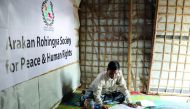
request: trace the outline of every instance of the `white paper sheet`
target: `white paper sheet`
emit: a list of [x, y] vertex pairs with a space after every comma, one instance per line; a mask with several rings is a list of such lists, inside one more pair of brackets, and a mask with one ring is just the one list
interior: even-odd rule
[[142, 109], [144, 108], [139, 106], [136, 108], [132, 108], [124, 104], [118, 104], [109, 108], [110, 109]]

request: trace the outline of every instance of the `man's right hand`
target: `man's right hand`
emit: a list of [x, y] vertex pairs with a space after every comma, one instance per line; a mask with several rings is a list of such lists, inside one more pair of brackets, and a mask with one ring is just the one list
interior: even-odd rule
[[104, 105], [102, 105], [102, 109], [108, 109], [108, 107]]

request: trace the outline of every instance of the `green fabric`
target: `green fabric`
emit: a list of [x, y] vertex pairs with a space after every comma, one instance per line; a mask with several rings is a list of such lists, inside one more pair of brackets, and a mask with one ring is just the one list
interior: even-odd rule
[[154, 101], [155, 100], [159, 100], [161, 98], [159, 96], [147, 95], [131, 95], [131, 96], [132, 101], [136, 102], [134, 101], [145, 100], [149, 100]]
[[70, 106], [62, 104], [58, 106], [59, 107], [55, 109], [83, 109], [80, 107], [74, 106]]

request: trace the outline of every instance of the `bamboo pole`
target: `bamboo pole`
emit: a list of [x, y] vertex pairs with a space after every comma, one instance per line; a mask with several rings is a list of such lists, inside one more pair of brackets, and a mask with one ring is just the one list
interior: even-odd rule
[[[171, 67], [172, 63], [173, 59], [172, 61], [173, 57], [172, 59], [173, 55], [173, 51], [174, 41], [175, 34], [176, 24], [174, 24], [173, 35], [171, 47], [170, 58], [169, 67], [169, 71], [167, 79], [167, 83], [165, 84], [167, 84], [166, 89], [166, 93], [169, 88], [168, 87], [169, 83], [169, 79], [171, 71]], [[178, 22], [177, 21], [177, 16], [175, 16], [174, 19], [174, 23]], [[175, 3], [177, 7], [178, 0], [176, 0], [176, 3]], [[177, 15], [177, 9], [176, 7], [175, 12]]]
[[146, 16], [147, 6], [146, 7], [147, 3], [147, 0], [144, 0], [145, 5], [144, 8], [144, 16], [143, 21], [144, 19], [144, 27], [145, 25], [144, 29], [145, 29], [143, 32], [143, 54], [142, 52], [143, 56], [143, 60], [142, 63], [144, 68], [142, 70], [142, 76], [144, 80], [142, 81], [145, 83], [142, 83], [143, 87], [142, 91], [143, 90], [144, 93], [146, 86], [146, 79], [145, 68], [146, 70], [145, 65], [145, 48], [146, 50], [145, 43], [145, 38], [147, 27], [147, 20]]
[[[126, 58], [124, 57], [126, 53], [124, 51], [126, 50], [125, 43], [128, 43], [124, 41], [123, 42], [123, 66], [125, 66], [125, 62]], [[124, 8], [123, 6], [124, 10], [124, 28], [127, 27], [126, 22], [127, 18], [126, 11], [127, 11], [125, 6]], [[124, 39], [127, 37], [126, 32], [127, 34], [127, 30], [125, 29], [124, 30], [123, 40]], [[126, 0], [124, 0], [124, 5], [128, 5], [127, 4]], [[124, 73], [126, 72], [128, 71], [124, 71]]]
[[128, 73], [127, 86], [130, 91], [131, 89], [131, 45], [132, 31], [132, 0], [130, 0], [129, 3], [129, 25], [128, 40]]
[[149, 86], [152, 84], [150, 83], [152, 78], [150, 77], [152, 77], [152, 73], [153, 69], [152, 67], [154, 60], [153, 59], [153, 55], [155, 50], [156, 36], [157, 27], [158, 23], [157, 25], [158, 19], [158, 14], [159, 6], [158, 8], [159, 2], [159, 0], [157, 0], [156, 3], [155, 17], [154, 22], [153, 32], [153, 36], [154, 36], [152, 40], [152, 44], [153, 46], [151, 52], [152, 50], [151, 54], [151, 58], [150, 62], [151, 62], [149, 73], [148, 88], [147, 93], [150, 93], [151, 92], [150, 88], [153, 86]]
[[[100, 65], [100, 34], [101, 36], [100, 30], [101, 32], [100, 25], [100, 0], [98, 0], [98, 8], [99, 6], [98, 11], [98, 29], [99, 27], [98, 31], [99, 29], [98, 34], [98, 65]], [[100, 72], [100, 67], [98, 67], [98, 72]]]
[[[136, 28], [136, 37], [137, 35], [136, 43], [137, 41], [136, 50], [136, 55], [135, 53], [136, 57], [135, 63], [136, 67], [135, 72], [136, 70], [135, 75], [135, 77], [134, 82], [135, 80], [134, 89], [136, 92], [137, 90], [137, 86], [140, 86], [136, 84], [139, 82], [137, 82], [137, 78], [138, 74], [137, 75], [138, 71], [138, 60], [139, 56], [138, 58], [139, 54], [138, 53], [139, 49], [139, 45], [138, 45], [140, 34], [138, 32], [138, 22], [139, 24], [138, 20], [135, 26]], [[136, 1], [136, 7], [137, 19], [139, 18], [139, 14], [138, 16], [139, 10], [138, 5], [138, 1]]]
[[[105, 30], [106, 29], [107, 30], [105, 34], [105, 40], [104, 38], [105, 42], [105, 46], [104, 49], [105, 47], [104, 60], [104, 66], [106, 66], [105, 69], [107, 67], [107, 63], [106, 62], [108, 61], [107, 54], [107, 37], [109, 33], [108, 29], [109, 30], [108, 22], [108, 18], [109, 20], [108, 15], [106, 11], [106, 18], [105, 16], [106, 22]], [[109, 7], [109, 2], [107, 0], [107, 10]]]
[[[162, 77], [162, 76], [164, 64], [165, 53], [166, 49], [165, 51], [166, 47], [165, 48], [166, 44], [165, 41], [166, 43], [166, 37], [167, 33], [165, 32], [164, 35], [164, 41], [162, 55], [161, 67], [160, 72], [158, 83], [157, 93], [159, 93], [160, 85], [162, 82], [161, 83]], [[166, 14], [165, 15], [166, 17], [165, 30], [166, 31], [168, 28], [168, 11], [169, 11], [168, 7], [169, 1], [167, 0], [166, 9]]]
[[[94, 47], [95, 49], [94, 45], [94, 41], [95, 43], [94, 38], [94, 33], [92, 33], [93, 35], [92, 37], [90, 33], [89, 32], [89, 36], [91, 36], [92, 46], [91, 45], [92, 51], [91, 56], [92, 56], [91, 60], [92, 59], [91, 64], [90, 68], [91, 66], [91, 71], [94, 72], [93, 69], [94, 67], [93, 65], [94, 61], [93, 63], [94, 59], [94, 54], [95, 56], [94, 51], [95, 51]], [[92, 16], [93, 19], [94, 17], [94, 12], [91, 12]], [[93, 7], [93, 9], [95, 5], [94, 4], [95, 4], [93, 0]], [[92, 78], [94, 76], [92, 72], [91, 74]], [[93, 27], [93, 32], [95, 32], [94, 28]], [[93, 22], [92, 19], [90, 20]], [[93, 25], [93, 23], [91, 24]], [[96, 37], [96, 36], [95, 35], [95, 37]]]
[[[176, 87], [176, 80], [179, 73], [182, 73], [177, 71], [179, 70], [178, 67], [179, 63], [178, 62], [179, 62], [179, 58], [181, 53], [180, 52], [181, 46], [180, 46], [182, 38], [182, 33], [180, 32], [179, 46], [177, 58], [177, 62], [176, 71], [175, 75], [174, 88], [173, 92], [175, 93]], [[183, 18], [184, 10], [185, 0], [183, 0], [183, 6], [182, 11], [181, 24], [180, 31], [184, 30], [183, 29]], [[183, 73], [184, 73], [184, 72], [183, 71]], [[182, 77], [182, 79], [183, 79], [183, 78]], [[181, 81], [182, 81], [182, 80], [181, 79]]]
[[[87, 78], [87, 75], [86, 72], [87, 74], [86, 69], [86, 59], [87, 55], [86, 57], [87, 53], [86, 54], [87, 48], [86, 49], [87, 41], [86, 43], [87, 38], [87, 7], [86, 9], [88, 1], [86, 4], [85, 2], [85, 13], [86, 11], [85, 16], [85, 51], [84, 49], [85, 52], [84, 64], [85, 63], [84, 71], [85, 75], [84, 73], [84, 78]], [[87, 88], [87, 83], [85, 83], [85, 88]]]

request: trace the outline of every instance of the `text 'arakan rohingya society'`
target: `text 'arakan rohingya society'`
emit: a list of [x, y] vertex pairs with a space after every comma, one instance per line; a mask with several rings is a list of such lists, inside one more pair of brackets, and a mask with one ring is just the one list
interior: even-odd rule
[[59, 38], [49, 38], [49, 36], [44, 36], [43, 38], [38, 36], [34, 39], [25, 39], [25, 37], [23, 36], [19, 39], [12, 39], [9, 35], [7, 43], [7, 49], [12, 49], [10, 50], [18, 49], [33, 48], [37, 47], [41, 47], [52, 46], [50, 47], [55, 48], [59, 45], [69, 45], [70, 47], [71, 43], [71, 38], [67, 37], [68, 36], [64, 37], [60, 36]]

